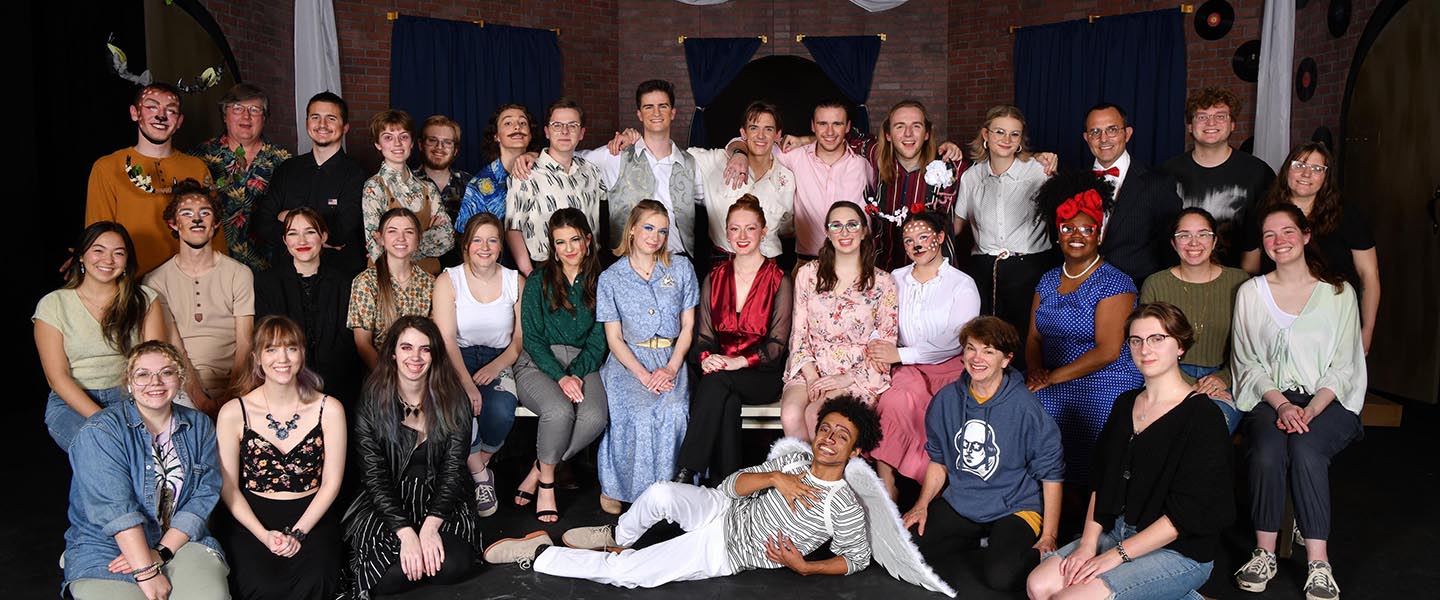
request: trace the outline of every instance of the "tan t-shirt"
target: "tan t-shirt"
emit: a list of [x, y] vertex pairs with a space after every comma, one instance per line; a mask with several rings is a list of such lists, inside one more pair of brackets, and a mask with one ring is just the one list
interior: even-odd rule
[[[31, 321], [41, 321], [59, 330], [63, 338], [64, 350], [70, 364], [71, 376], [81, 388], [88, 390], [103, 390], [121, 385], [125, 368], [125, 357], [105, 339], [102, 326], [84, 306], [75, 289], [60, 289], [49, 293], [40, 300]], [[147, 309], [157, 296], [157, 291], [141, 285]], [[131, 340], [138, 342], [142, 335], [138, 329]]]
[[168, 260], [145, 277], [144, 282], [163, 296], [184, 342], [186, 352], [200, 376], [203, 389], [210, 395], [224, 392], [229, 383], [236, 345], [235, 318], [254, 315], [253, 275], [248, 267], [227, 256], [217, 254], [215, 268], [200, 277], [191, 277], [180, 270], [175, 259]]

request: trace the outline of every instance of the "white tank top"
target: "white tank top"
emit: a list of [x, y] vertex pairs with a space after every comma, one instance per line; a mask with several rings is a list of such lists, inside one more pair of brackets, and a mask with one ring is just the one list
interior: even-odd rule
[[497, 298], [487, 303], [481, 303], [471, 293], [462, 264], [445, 270], [455, 290], [455, 309], [457, 328], [457, 342], [460, 347], [482, 346], [503, 349], [510, 345], [515, 324], [514, 308], [519, 299], [517, 271], [501, 267], [502, 290]]

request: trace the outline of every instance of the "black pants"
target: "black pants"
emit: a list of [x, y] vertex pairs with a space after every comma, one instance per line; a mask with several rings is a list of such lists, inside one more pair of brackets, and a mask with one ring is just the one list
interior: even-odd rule
[[1053, 252], [1047, 251], [1039, 253], [1013, 257], [998, 261], [998, 270], [996, 257], [989, 255], [971, 255], [965, 271], [974, 280], [981, 298], [981, 314], [997, 316], [1015, 327], [1019, 334], [1021, 346], [1011, 363], [1018, 370], [1024, 371], [1025, 344], [1028, 332], [1035, 289], [1043, 275], [1058, 263]]
[[1288, 487], [1301, 533], [1307, 539], [1327, 540], [1330, 532], [1331, 504], [1328, 471], [1331, 459], [1363, 432], [1359, 417], [1342, 406], [1336, 399], [1309, 423], [1309, 432], [1301, 434], [1287, 433], [1275, 428], [1276, 410], [1263, 401], [1248, 413], [1243, 424], [1250, 443], [1247, 459], [1252, 490], [1252, 518], [1257, 531], [1276, 532], [1282, 521], [1288, 479]]
[[[709, 467], [711, 481], [717, 481], [742, 468], [741, 426], [740, 413], [743, 404], [770, 404], [778, 399], [781, 389], [781, 371], [759, 371], [754, 368], [745, 368], [734, 371], [723, 371], [702, 375], [691, 399], [689, 422], [677, 459], [677, 466], [700, 473]], [[699, 368], [692, 364], [691, 372], [699, 372]]]
[[462, 581], [469, 576], [476, 558], [473, 547], [461, 537], [442, 531], [440, 535], [444, 553], [444, 560], [439, 571], [433, 577], [423, 577], [417, 581], [410, 581], [403, 572], [401, 563], [397, 558], [370, 590], [372, 595], [384, 595], [401, 593], [425, 584], [451, 585]]
[[989, 523], [977, 523], [957, 513], [943, 497], [937, 497], [929, 504], [925, 535], [918, 538], [918, 546], [927, 560], [933, 564], [946, 553], [977, 547], [980, 538], [988, 537], [988, 544], [984, 552], [982, 571], [983, 582], [992, 589], [1004, 591], [1023, 590], [1026, 577], [1039, 563], [1040, 553], [1031, 547], [1039, 540], [1031, 526], [1018, 516], [1011, 514]]
[[[334, 504], [307, 534], [300, 550], [291, 558], [277, 556], [245, 528], [233, 522], [229, 523], [227, 549], [234, 597], [245, 600], [289, 599], [330, 600], [335, 597], [340, 582], [344, 553], [336, 515], [342, 509]], [[294, 500], [273, 500], [246, 491], [242, 494], [256, 517], [267, 530], [281, 530], [297, 523], [316, 495]]]

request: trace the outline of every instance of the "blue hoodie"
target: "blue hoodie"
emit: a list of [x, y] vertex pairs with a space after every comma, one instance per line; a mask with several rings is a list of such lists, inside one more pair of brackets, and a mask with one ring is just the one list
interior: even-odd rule
[[988, 523], [1021, 511], [1043, 512], [1041, 482], [1062, 482], [1065, 465], [1058, 427], [1035, 396], [1024, 386], [1024, 377], [1013, 368], [1007, 368], [998, 391], [982, 405], [969, 393], [971, 378], [966, 372], [955, 382], [941, 389], [932, 400], [926, 413], [927, 451], [931, 461], [946, 466], [948, 482], [942, 496], [958, 514], [978, 523]]

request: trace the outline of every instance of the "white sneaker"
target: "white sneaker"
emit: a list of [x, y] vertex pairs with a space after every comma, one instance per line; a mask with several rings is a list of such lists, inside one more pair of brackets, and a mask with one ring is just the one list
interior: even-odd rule
[[1338, 600], [1340, 591], [1338, 585], [1335, 581], [1331, 567], [1326, 561], [1311, 560], [1308, 565], [1308, 572], [1303, 589], [1307, 600]]
[[1264, 592], [1270, 580], [1276, 576], [1277, 566], [1275, 554], [1256, 547], [1252, 552], [1252, 558], [1235, 572], [1235, 580], [1238, 587], [1242, 590], [1250, 592]]

